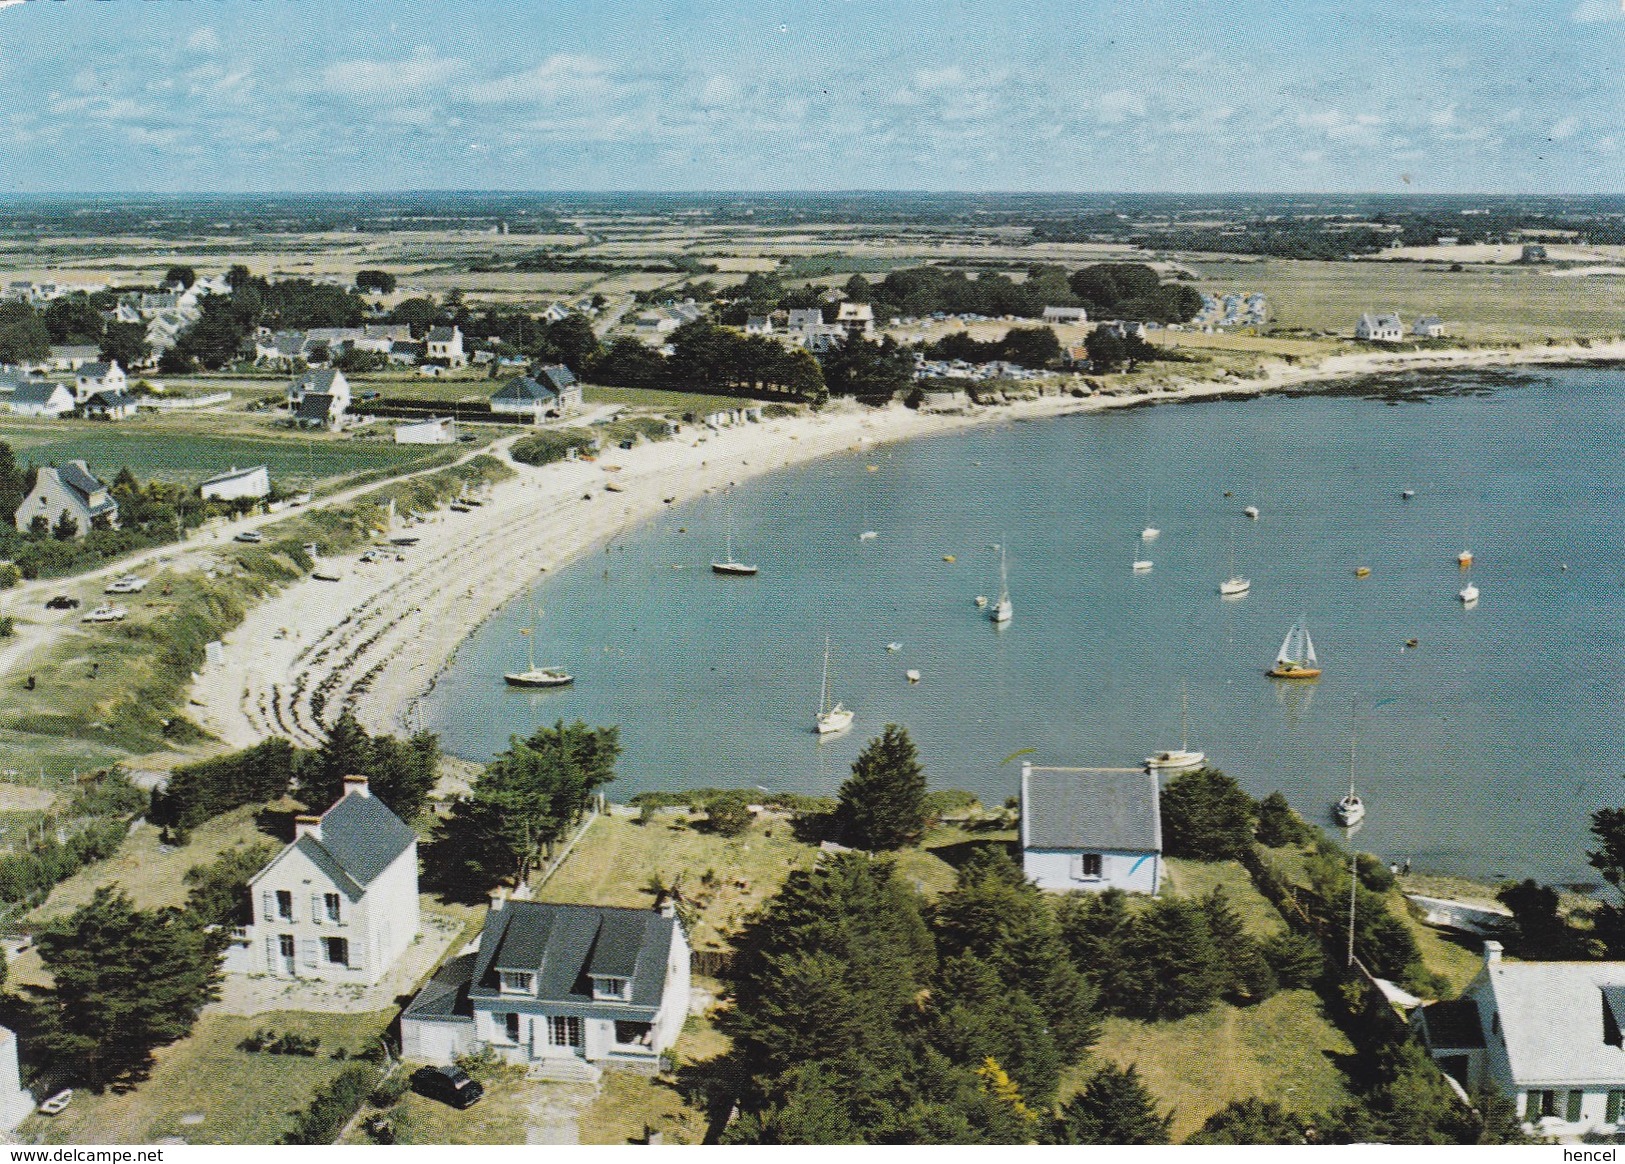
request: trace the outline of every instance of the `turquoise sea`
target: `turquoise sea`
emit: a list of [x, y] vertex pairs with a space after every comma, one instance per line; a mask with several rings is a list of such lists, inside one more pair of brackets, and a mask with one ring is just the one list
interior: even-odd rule
[[[1621, 666], [1625, 616], [1625, 373], [1612, 368], [1395, 380], [1299, 395], [1165, 405], [978, 429], [785, 469], [678, 507], [538, 584], [470, 637], [424, 707], [423, 719], [455, 754], [483, 760], [517, 734], [560, 717], [620, 725], [625, 752], [613, 794], [708, 785], [833, 792], [864, 743], [890, 721], [909, 727], [935, 786], [968, 788], [994, 804], [1015, 793], [1021, 749], [1047, 765], [1122, 766], [1179, 743], [1181, 690], [1188, 691], [1190, 743], [1259, 796], [1278, 788], [1317, 822], [1348, 784], [1353, 712], [1356, 782], [1369, 807], [1360, 845], [1427, 870], [1587, 882], [1588, 812], [1625, 802]], [[1306, 619], [1326, 673], [1317, 684], [1281, 684], [1263, 675], [1289, 626]], [[531, 601], [540, 606], [537, 661], [570, 669], [575, 687], [541, 694], [506, 689], [500, 673], [523, 667]], [[849, 733], [820, 741], [812, 732], [826, 633], [833, 644], [832, 690], [858, 717]], [[1015, 620], [998, 630], [972, 600], [997, 594], [998, 544], [1006, 546]], [[713, 576], [731, 514], [736, 555], [761, 567], [754, 579]], [[1473, 550], [1480, 603], [1464, 610], [1456, 554]], [[1216, 593], [1232, 553], [1252, 592], [1228, 601]], [[1149, 521], [1163, 533], [1142, 548], [1138, 533]], [[1130, 572], [1141, 552], [1156, 563], [1149, 575]]]

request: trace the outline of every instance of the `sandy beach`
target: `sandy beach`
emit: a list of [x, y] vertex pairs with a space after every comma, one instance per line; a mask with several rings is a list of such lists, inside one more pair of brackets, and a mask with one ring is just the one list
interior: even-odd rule
[[191, 691], [191, 713], [204, 728], [235, 748], [278, 734], [306, 746], [321, 741], [325, 725], [347, 705], [373, 731], [411, 731], [414, 709], [466, 636], [543, 572], [555, 569], [657, 513], [665, 506], [776, 468], [879, 444], [985, 424], [1224, 394], [1256, 394], [1311, 383], [1400, 371], [1625, 359], [1625, 342], [1581, 347], [1348, 354], [1305, 366], [1272, 361], [1263, 377], [1183, 381], [1162, 392], [1132, 395], [1048, 396], [954, 414], [923, 414], [897, 404], [880, 410], [842, 402], [817, 414], [713, 430], [689, 426], [673, 440], [606, 452], [601, 459], [533, 467], [515, 464], [516, 476], [494, 487], [484, 504], [465, 514], [442, 510], [406, 531], [420, 542], [377, 563], [338, 562], [340, 581], [303, 580], [256, 607], [224, 641], [224, 662], [206, 668]]

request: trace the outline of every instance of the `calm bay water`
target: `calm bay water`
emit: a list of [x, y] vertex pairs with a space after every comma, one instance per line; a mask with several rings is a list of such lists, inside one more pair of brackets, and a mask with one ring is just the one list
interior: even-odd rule
[[[1351, 700], [1358, 708], [1356, 779], [1369, 810], [1360, 845], [1441, 872], [1586, 881], [1587, 813], [1625, 800], [1621, 749], [1625, 372], [1582, 369], [1428, 382], [1433, 390], [1190, 403], [1000, 426], [834, 458], [772, 474], [672, 510], [536, 586], [538, 661], [572, 670], [576, 686], [547, 694], [508, 690], [500, 673], [523, 667], [531, 598], [517, 600], [466, 641], [423, 712], [450, 751], [479, 760], [556, 717], [620, 724], [625, 752], [613, 794], [708, 785], [833, 792], [864, 743], [890, 721], [909, 727], [935, 786], [968, 788], [993, 804], [1016, 792], [1020, 749], [1042, 764], [1124, 766], [1180, 741], [1180, 688], [1188, 689], [1190, 742], [1258, 796], [1279, 788], [1310, 818], [1322, 821], [1349, 781]], [[1305, 617], [1327, 673], [1316, 685], [1276, 684], [1263, 675], [1290, 624]], [[852, 731], [820, 742], [812, 733], [826, 633], [833, 643], [832, 691], [858, 714]], [[972, 598], [997, 595], [997, 549], [1006, 544], [1015, 621], [996, 630]], [[714, 577], [731, 508], [737, 557], [761, 565], [757, 578]], [[1464, 611], [1455, 556], [1472, 548], [1482, 602]], [[1231, 554], [1253, 591], [1230, 601], [1216, 594]], [[1154, 571], [1130, 573], [1148, 518], [1163, 534], [1143, 549]]]

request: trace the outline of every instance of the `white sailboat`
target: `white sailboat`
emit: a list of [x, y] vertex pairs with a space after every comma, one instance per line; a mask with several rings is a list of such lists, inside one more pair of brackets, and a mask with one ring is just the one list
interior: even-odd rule
[[1311, 637], [1305, 624], [1301, 622], [1292, 626], [1283, 641], [1268, 675], [1273, 678], [1299, 680], [1317, 680], [1322, 674]]
[[1362, 821], [1366, 810], [1362, 800], [1356, 793], [1354, 789], [1356, 732], [1351, 713], [1350, 780], [1349, 792], [1334, 805], [1333, 813], [1339, 824], [1346, 828], [1352, 829]]
[[532, 626], [521, 628], [519, 633], [527, 639], [528, 666], [525, 671], [504, 674], [505, 682], [511, 686], [527, 688], [541, 688], [565, 686], [573, 683], [573, 676], [561, 669], [550, 667], [537, 668], [534, 655], [534, 626], [539, 612], [532, 606]]
[[1467, 581], [1458, 593], [1458, 599], [1466, 606], [1471, 606], [1477, 603], [1480, 597], [1480, 589], [1471, 581], [1470, 574]]
[[1154, 771], [1175, 771], [1197, 767], [1205, 761], [1205, 754], [1199, 751], [1191, 751], [1188, 747], [1188, 697], [1186, 689], [1182, 683], [1181, 702], [1182, 706], [1181, 721], [1181, 748], [1177, 750], [1164, 750], [1146, 758], [1145, 763], [1148, 768]]
[[1140, 551], [1137, 545], [1131, 564], [1131, 568], [1134, 573], [1142, 573], [1152, 571], [1154, 564], [1153, 560], [1139, 556]]
[[831, 705], [829, 701], [829, 683], [830, 639], [827, 635], [819, 711], [816, 716], [815, 730], [818, 735], [832, 734], [844, 730], [850, 726], [854, 718], [854, 713], [846, 708], [838, 701]]
[[1251, 584], [1250, 579], [1237, 574], [1235, 569], [1233, 539], [1232, 533], [1229, 548], [1229, 568], [1227, 577], [1221, 581], [1218, 588], [1221, 596], [1229, 597], [1242, 595], [1248, 592]]
[[1001, 538], [1000, 553], [1000, 576], [1001, 584], [999, 597], [991, 607], [990, 618], [996, 624], [1005, 624], [1013, 618], [1013, 605], [1009, 596], [1005, 550]]
[[1142, 541], [1152, 541], [1160, 536], [1160, 529], [1151, 523], [1151, 494], [1148, 488], [1146, 507], [1146, 523], [1140, 534]]
[[753, 564], [747, 564], [737, 561], [732, 553], [731, 539], [733, 523], [733, 514], [730, 506], [727, 525], [725, 558], [721, 561], [712, 561], [712, 568], [714, 573], [733, 576], [751, 576], [758, 573], [758, 567]]

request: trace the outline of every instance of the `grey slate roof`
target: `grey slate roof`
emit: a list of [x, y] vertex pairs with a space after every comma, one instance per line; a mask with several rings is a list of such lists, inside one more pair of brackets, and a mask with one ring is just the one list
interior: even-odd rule
[[662, 1000], [668, 958], [677, 922], [653, 910], [513, 901], [487, 915], [470, 990], [474, 997], [498, 995], [497, 969], [524, 970], [539, 974], [537, 1002], [593, 1005], [591, 976], [628, 978], [632, 986], [631, 1007], [658, 1009]]
[[83, 363], [77, 370], [77, 375], [84, 378], [100, 379], [108, 375], [111, 369], [109, 364], [104, 362]]
[[308, 393], [330, 393], [337, 373], [334, 369], [313, 369], [302, 374], [291, 382], [288, 389], [290, 394], [301, 391]]
[[454, 327], [440, 326], [430, 328], [426, 336], [426, 341], [450, 343], [454, 338]]
[[544, 403], [556, 399], [559, 393], [529, 376], [517, 376], [505, 383], [492, 397], [493, 401], [512, 401], [526, 403]]
[[560, 393], [564, 390], [577, 384], [576, 377], [569, 367], [560, 364], [543, 366], [536, 374], [538, 378], [544, 385], [549, 387], [556, 393]]
[[20, 381], [10, 394], [14, 403], [46, 405], [58, 388], [57, 384], [47, 381]]
[[471, 953], [452, 958], [442, 965], [403, 1012], [402, 1019], [450, 1021], [469, 1021], [472, 1017], [472, 1007], [469, 1001], [469, 990], [478, 956]]
[[334, 397], [326, 393], [308, 392], [300, 401], [295, 416], [300, 420], [310, 420], [325, 423], [330, 419]]
[[137, 399], [129, 394], [121, 391], [101, 391], [92, 395], [86, 403], [87, 409], [111, 410], [135, 405]]
[[200, 488], [250, 476], [263, 470], [268, 471], [267, 466], [263, 464], [256, 466], [240, 469], [234, 468], [200, 483]]
[[369, 884], [416, 841], [416, 834], [375, 796], [351, 794], [343, 797], [323, 814], [320, 845], [346, 874], [363, 887]]
[[1138, 770], [1059, 769], [1034, 767], [1023, 774], [1021, 821], [1024, 848], [1075, 850], [1079, 849], [1160, 852], [1162, 848], [1157, 780], [1154, 774]]

